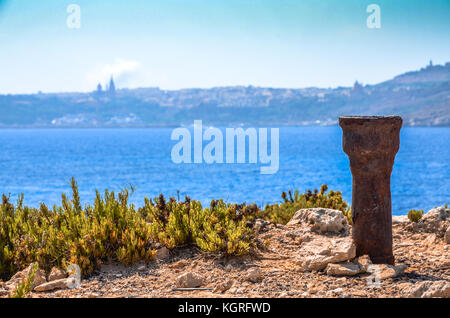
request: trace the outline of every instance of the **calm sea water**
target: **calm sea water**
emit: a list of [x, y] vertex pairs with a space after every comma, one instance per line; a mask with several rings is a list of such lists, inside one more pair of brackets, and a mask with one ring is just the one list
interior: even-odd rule
[[[261, 205], [281, 201], [280, 195], [282, 191], [293, 189], [303, 190], [316, 188], [325, 183], [332, 189], [342, 191], [345, 199], [351, 203], [351, 187], [352, 179], [347, 156], [342, 151], [340, 127], [293, 127], [280, 129], [280, 165], [278, 173], [271, 175], [261, 175], [258, 164], [174, 164], [171, 159], [171, 149], [176, 142], [170, 140], [171, 128], [136, 129], [22, 129], [18, 130], [6, 129], [0, 130], [0, 193], [10, 194], [14, 200], [23, 191], [25, 204], [37, 207], [42, 200], [48, 205], [59, 204], [63, 192], [70, 194], [69, 180], [73, 175], [78, 182], [81, 198], [84, 203], [93, 203], [95, 188], [102, 191], [107, 188], [117, 191], [132, 184], [137, 188], [130, 201], [141, 206], [145, 197], [155, 197], [160, 193], [176, 197], [178, 190], [205, 204], [214, 198], [223, 198], [231, 202], [255, 202]], [[410, 209], [428, 209], [450, 202], [450, 127], [437, 128], [403, 128], [401, 132], [401, 144], [393, 171], [391, 183], [393, 214], [405, 214]]]

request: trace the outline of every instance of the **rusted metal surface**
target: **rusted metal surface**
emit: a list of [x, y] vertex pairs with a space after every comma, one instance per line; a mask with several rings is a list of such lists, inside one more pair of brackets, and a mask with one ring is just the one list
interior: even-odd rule
[[352, 217], [353, 225], [352, 234], [356, 247], [357, 256], [368, 254], [374, 264], [382, 263], [394, 264], [394, 258], [392, 248], [392, 221], [390, 179], [396, 153], [398, 152], [400, 140], [399, 135], [402, 124], [402, 118], [398, 116], [348, 116], [338, 118], [343, 131], [343, 150], [349, 156], [351, 172], [353, 176], [352, 197]]

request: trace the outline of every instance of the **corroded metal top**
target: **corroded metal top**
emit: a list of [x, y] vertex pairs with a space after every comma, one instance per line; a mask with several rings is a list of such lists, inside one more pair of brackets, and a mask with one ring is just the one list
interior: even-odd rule
[[395, 156], [399, 149], [400, 141], [399, 133], [402, 125], [402, 118], [398, 116], [345, 116], [339, 118], [339, 124], [343, 131], [343, 150], [350, 158], [353, 174], [360, 174], [369, 173], [371, 169], [377, 169], [382, 170], [387, 168], [386, 173], [390, 173], [392, 166], [389, 162], [393, 163]]
[[388, 123], [397, 123], [401, 124], [403, 120], [400, 116], [342, 116], [340, 117], [339, 118], [339, 123], [341, 126], [344, 125], [354, 124], [375, 123], [379, 124]]

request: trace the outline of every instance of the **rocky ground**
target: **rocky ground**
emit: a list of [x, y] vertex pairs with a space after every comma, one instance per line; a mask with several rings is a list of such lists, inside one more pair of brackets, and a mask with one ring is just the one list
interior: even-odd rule
[[[397, 265], [373, 265], [367, 256], [355, 257], [355, 248], [351, 239], [351, 228], [340, 211], [319, 208], [299, 211], [287, 225], [283, 226], [259, 220], [255, 224], [259, 252], [252, 256], [225, 258], [205, 254], [191, 247], [181, 248], [170, 251], [162, 247], [158, 252], [158, 259], [150, 264], [138, 264], [128, 267], [115, 264], [107, 264], [91, 277], [81, 281], [78, 288], [76, 273], [66, 278], [66, 273], [54, 269], [48, 278], [40, 270], [35, 277], [35, 287], [30, 297], [207, 297], [440, 297], [450, 298], [450, 209], [438, 208], [431, 210], [417, 223], [412, 223], [405, 217], [393, 217], [394, 254]], [[0, 297], [8, 297], [14, 287], [26, 275], [26, 271], [17, 273], [9, 282], [0, 283]], [[189, 287], [193, 290], [182, 290]]]

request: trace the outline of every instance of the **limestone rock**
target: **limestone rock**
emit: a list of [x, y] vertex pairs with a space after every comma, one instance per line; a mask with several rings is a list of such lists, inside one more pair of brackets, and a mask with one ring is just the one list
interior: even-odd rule
[[272, 228], [272, 223], [262, 219], [257, 219], [254, 224], [254, 230], [258, 233], [263, 233], [267, 231], [271, 226]]
[[180, 269], [186, 266], [187, 264], [187, 262], [183, 259], [182, 259], [178, 261], [169, 265], [168, 264], [169, 268], [177, 269]]
[[357, 264], [360, 268], [362, 273], [363, 272], [367, 272], [369, 266], [373, 264], [372, 263], [370, 258], [368, 255], [364, 255], [359, 257], [355, 260], [355, 264]]
[[393, 215], [392, 218], [392, 224], [408, 224], [410, 221], [407, 216], [408, 215], [403, 215], [397, 216]]
[[400, 265], [396, 266], [385, 264], [373, 264], [368, 266], [367, 272], [370, 273], [374, 274], [375, 276], [381, 280], [398, 277], [399, 276], [403, 274], [406, 268], [406, 265]]
[[339, 276], [353, 276], [359, 274], [361, 271], [359, 265], [351, 263], [339, 263], [337, 264], [328, 264], [326, 268], [326, 272], [328, 275]]
[[233, 270], [233, 266], [231, 264], [227, 264], [224, 268], [225, 271], [227, 272], [231, 272]]
[[314, 240], [302, 246], [301, 253], [296, 259], [296, 262], [302, 271], [319, 270], [326, 268], [328, 264], [343, 262], [353, 259], [356, 255], [356, 248], [351, 239], [346, 238], [342, 239], [332, 240], [328, 238], [318, 240]]
[[433, 245], [438, 241], [436, 236], [437, 235], [433, 233], [433, 234], [428, 235], [426, 239], [423, 242], [424, 245], [429, 247]]
[[446, 231], [445, 234], [445, 242], [448, 244], [450, 244], [450, 226], [449, 226]]
[[424, 282], [417, 283], [412, 286], [408, 287], [406, 287], [403, 291], [403, 295], [404, 293], [405, 297], [412, 298], [420, 298], [427, 289], [431, 284], [433, 282], [427, 281], [422, 281]]
[[233, 286], [234, 281], [230, 279], [223, 282], [222, 282], [216, 285], [215, 289], [214, 287], [214, 292], [217, 293], [223, 293], [228, 290]]
[[413, 298], [426, 298], [437, 297], [450, 298], [450, 282], [443, 280], [439, 281], [424, 281], [416, 284], [410, 287], [406, 287], [403, 291], [403, 293], [406, 297]]
[[442, 280], [440, 281], [433, 282], [423, 294], [421, 297], [423, 298], [440, 297], [446, 298], [450, 298], [450, 282]]
[[301, 225], [307, 226], [312, 230], [318, 231], [322, 233], [329, 233], [327, 232], [336, 233], [348, 233], [349, 228], [348, 224], [347, 219], [344, 214], [340, 211], [331, 209], [323, 208], [312, 208], [308, 209], [302, 209], [296, 212], [290, 221], [285, 225], [289, 227]]
[[50, 282], [56, 280], [62, 279], [67, 277], [67, 273], [64, 271], [56, 267], [53, 267], [49, 275], [48, 280]]
[[230, 295], [231, 294], [242, 294], [246, 291], [243, 288], [233, 287], [229, 290]]
[[137, 267], [137, 271], [142, 272], [144, 272], [148, 270], [147, 266], [146, 265], [142, 265]]
[[54, 280], [40, 285], [33, 289], [37, 292], [42, 292], [49, 291], [57, 289], [65, 289], [69, 288], [75, 284], [75, 278], [71, 277], [67, 278], [66, 278]]
[[420, 220], [425, 222], [423, 223], [438, 223], [449, 219], [450, 217], [450, 208], [438, 207], [433, 209], [432, 209], [425, 214]]
[[170, 256], [170, 252], [168, 248], [164, 247], [162, 247], [156, 251], [156, 258], [162, 260], [166, 259]]
[[300, 243], [311, 241], [313, 238], [309, 229], [308, 230], [304, 229], [299, 229], [301, 230], [291, 230], [285, 231], [285, 236], [291, 240], [298, 244], [302, 244]]
[[5, 282], [4, 284], [0, 279], [0, 297], [5, 296], [9, 294], [7, 289], [6, 288]]
[[0, 297], [5, 296], [7, 296], [9, 294], [8, 290], [1, 288], [0, 289]]
[[327, 292], [326, 295], [328, 297], [330, 297], [334, 295], [334, 296], [338, 296], [342, 295], [342, 294], [344, 291], [344, 289], [340, 287], [338, 288], [336, 288]]
[[264, 277], [259, 267], [251, 267], [247, 272], [247, 280], [248, 280], [255, 283], [260, 282], [264, 279]]
[[177, 277], [176, 282], [176, 287], [181, 288], [193, 288], [202, 286], [204, 282], [204, 278], [200, 275], [196, 273], [188, 272]]
[[[26, 279], [29, 275], [34, 265], [35, 264], [30, 264], [28, 267], [23, 270], [18, 272], [14, 275], [12, 277], [6, 284], [6, 285], [9, 290], [13, 290]], [[45, 272], [38, 268], [35, 274], [33, 284], [33, 288], [46, 282]]]
[[425, 214], [417, 223], [408, 225], [407, 229], [414, 232], [421, 231], [428, 233], [434, 233], [440, 238], [444, 237], [445, 233], [447, 229], [450, 225], [450, 208], [438, 207], [433, 209], [432, 209]]

